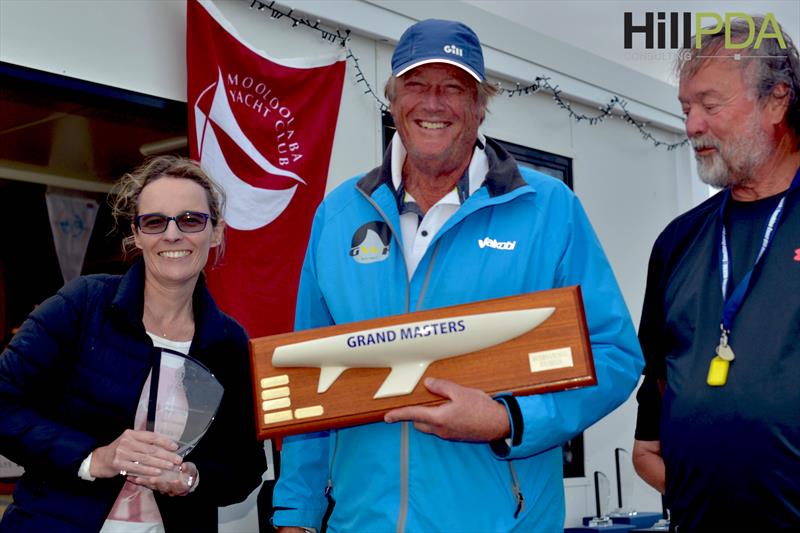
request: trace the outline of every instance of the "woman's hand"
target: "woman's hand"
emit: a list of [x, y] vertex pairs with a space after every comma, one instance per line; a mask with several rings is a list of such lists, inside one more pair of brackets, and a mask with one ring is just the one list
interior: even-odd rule
[[173, 441], [152, 432], [127, 429], [109, 445], [97, 448], [92, 453], [90, 472], [93, 477], [100, 478], [109, 478], [117, 475], [128, 476], [144, 476], [157, 477], [165, 471], [177, 470], [182, 462], [182, 458], [174, 452], [179, 447]]

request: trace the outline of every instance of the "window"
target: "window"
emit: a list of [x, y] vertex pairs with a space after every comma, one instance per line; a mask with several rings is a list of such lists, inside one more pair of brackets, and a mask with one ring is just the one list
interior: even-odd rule
[[572, 160], [569, 158], [497, 139], [495, 139], [502, 147], [512, 155], [519, 164], [533, 169], [559, 179], [572, 189], [573, 185], [572, 174]]
[[[45, 198], [46, 184], [59, 185], [64, 178], [69, 178], [70, 187], [92, 191], [107, 190], [116, 178], [131, 170], [143, 161], [143, 148], [160, 144], [167, 140], [185, 138], [187, 126], [187, 104], [29, 68], [0, 61], [0, 130], [3, 134], [0, 144], [0, 222], [11, 229], [25, 220], [24, 231], [6, 231], [0, 254], [0, 340], [9, 339], [11, 330], [20, 325], [34, 306], [55, 293], [64, 283], [55, 251]], [[122, 255], [120, 243], [127, 228], [113, 232], [113, 219], [104, 192], [90, 192], [99, 203], [97, 216], [85, 256], [82, 273], [123, 273], [127, 268], [126, 258]], [[184, 141], [175, 151], [188, 156]]]

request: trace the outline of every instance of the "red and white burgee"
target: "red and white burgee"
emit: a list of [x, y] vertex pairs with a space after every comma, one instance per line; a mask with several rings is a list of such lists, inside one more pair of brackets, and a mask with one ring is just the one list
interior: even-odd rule
[[296, 293], [313, 215], [324, 194], [345, 72], [344, 52], [322, 58], [283, 60], [272, 59], [242, 40], [214, 4], [205, 0], [187, 0], [187, 51], [190, 152], [213, 179], [222, 185], [227, 194], [225, 251], [221, 263], [213, 268], [211, 256], [206, 272], [210, 289], [220, 307], [242, 323], [252, 338], [289, 331], [293, 326]]

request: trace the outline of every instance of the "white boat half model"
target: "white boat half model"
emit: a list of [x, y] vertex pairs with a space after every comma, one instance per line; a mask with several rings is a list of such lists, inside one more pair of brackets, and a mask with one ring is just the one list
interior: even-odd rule
[[430, 364], [435, 361], [469, 353], [503, 343], [534, 329], [550, 317], [554, 311], [554, 307], [537, 308], [466, 315], [389, 326], [280, 346], [273, 351], [272, 362], [273, 367], [317, 367], [321, 369], [317, 392], [322, 393], [328, 389], [347, 368], [390, 368], [391, 372], [374, 395], [376, 399], [410, 394]]

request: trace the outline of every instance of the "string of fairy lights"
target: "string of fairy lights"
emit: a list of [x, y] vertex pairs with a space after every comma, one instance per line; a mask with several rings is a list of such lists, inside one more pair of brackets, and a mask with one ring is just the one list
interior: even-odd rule
[[[587, 115], [575, 111], [567, 100], [563, 99], [558, 85], [553, 85], [548, 77], [536, 77], [531, 85], [523, 86], [518, 83], [514, 89], [507, 89], [498, 83], [498, 94], [511, 98], [528, 95], [543, 91], [551, 94], [554, 101], [558, 106], [569, 114], [570, 118], [579, 123], [585, 121], [592, 126], [601, 123], [606, 119], [618, 117], [638, 130], [644, 140], [648, 141], [656, 147], [671, 151], [688, 144], [690, 139], [684, 138], [677, 142], [668, 142], [657, 139], [649, 130], [647, 124], [634, 118], [627, 110], [627, 101], [616, 94], [594, 115]], [[291, 23], [292, 28], [302, 27], [317, 32], [324, 41], [346, 48], [346, 57], [350, 62], [355, 72], [355, 83], [363, 85], [365, 94], [374, 99], [380, 110], [384, 112], [389, 110], [388, 105], [383, 101], [370, 84], [359, 63], [359, 59], [348, 45], [351, 30], [337, 28], [331, 31], [323, 27], [319, 19], [311, 19], [295, 12], [292, 8], [285, 10], [276, 5], [276, 1], [248, 0], [252, 10], [263, 13], [274, 21], [283, 19]]]
[[591, 125], [601, 123], [606, 117], [614, 117], [613, 113], [615, 109], [619, 109], [621, 119], [638, 129], [643, 138], [651, 142], [656, 147], [663, 147], [670, 151], [686, 145], [690, 142], [688, 138], [672, 143], [662, 141], [653, 136], [647, 128], [647, 124], [636, 119], [628, 112], [626, 100], [616, 95], [612, 97], [606, 105], [600, 108], [597, 115], [587, 115], [574, 111], [569, 103], [561, 97], [561, 91], [557, 85], [552, 85], [547, 77], [537, 77], [531, 85], [522, 87], [519, 83], [515, 89], [499, 88], [499, 94], [504, 94], [510, 97], [532, 94], [541, 90], [545, 90], [551, 93], [553, 99], [560, 108], [568, 112], [569, 116], [577, 122], [586, 121]]

